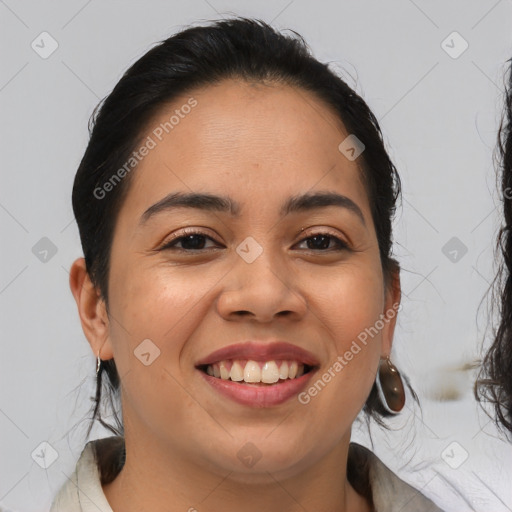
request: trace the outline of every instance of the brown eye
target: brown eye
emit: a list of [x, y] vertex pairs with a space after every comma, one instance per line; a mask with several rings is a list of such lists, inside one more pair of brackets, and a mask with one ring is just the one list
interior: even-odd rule
[[208, 240], [214, 242], [214, 244], [218, 246], [217, 242], [210, 237], [203, 233], [198, 231], [187, 231], [185, 235], [175, 237], [163, 245], [159, 250], [170, 250], [174, 249], [184, 251], [199, 251], [212, 248], [212, 246], [208, 247], [206, 245]]
[[303, 239], [300, 243], [307, 242], [307, 249], [316, 251], [320, 251], [325, 252], [335, 250], [348, 250], [348, 245], [337, 237], [329, 233], [317, 233], [312, 236]]

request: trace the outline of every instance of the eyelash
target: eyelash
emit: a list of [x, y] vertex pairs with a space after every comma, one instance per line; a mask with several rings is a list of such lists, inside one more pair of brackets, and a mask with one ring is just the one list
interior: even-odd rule
[[[199, 252], [207, 250], [211, 248], [201, 249], [189, 249], [177, 248], [174, 246], [191, 236], [200, 236], [208, 239], [216, 243], [217, 243], [214, 239], [205, 233], [194, 229], [186, 229], [178, 236], [173, 238], [161, 246], [158, 250], [175, 250], [181, 252]], [[328, 237], [336, 241], [337, 248], [325, 249], [306, 249], [315, 252], [321, 252], [344, 251], [349, 250], [348, 244], [343, 241], [333, 234], [328, 231], [318, 231], [320, 232], [315, 232], [299, 241], [298, 243], [304, 242], [311, 239], [319, 236]]]

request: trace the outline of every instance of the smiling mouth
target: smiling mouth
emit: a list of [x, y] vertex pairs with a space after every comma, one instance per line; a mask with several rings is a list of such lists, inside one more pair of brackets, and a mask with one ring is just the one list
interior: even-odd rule
[[198, 366], [198, 369], [210, 376], [222, 380], [244, 384], [262, 386], [274, 385], [299, 378], [314, 369], [314, 367], [294, 360], [279, 360], [259, 361], [235, 359], [237, 360], [225, 360], [211, 364]]

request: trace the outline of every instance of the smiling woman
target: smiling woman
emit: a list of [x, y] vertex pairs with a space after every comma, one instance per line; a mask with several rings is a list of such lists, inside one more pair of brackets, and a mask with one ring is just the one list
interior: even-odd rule
[[[86, 444], [73, 476], [57, 495], [51, 511], [109, 510], [296, 511], [439, 510], [431, 501], [394, 475], [373, 453], [350, 441], [352, 424], [361, 410], [377, 418], [400, 411], [405, 397], [400, 375], [389, 359], [400, 296], [399, 265], [392, 257], [391, 223], [400, 187], [398, 175], [384, 148], [378, 123], [364, 101], [325, 65], [312, 58], [301, 36], [286, 37], [260, 21], [236, 18], [186, 30], [158, 44], [128, 70], [97, 112], [88, 146], [75, 178], [72, 201], [85, 257], [74, 261], [69, 278], [85, 334], [97, 359], [97, 394], [93, 416], [116, 435]], [[107, 193], [105, 187], [115, 172], [171, 118], [180, 106], [189, 104], [194, 103], [156, 143]], [[112, 426], [99, 414], [104, 391], [114, 407], [120, 398], [122, 417]], [[106, 191], [101, 199], [94, 190]]]

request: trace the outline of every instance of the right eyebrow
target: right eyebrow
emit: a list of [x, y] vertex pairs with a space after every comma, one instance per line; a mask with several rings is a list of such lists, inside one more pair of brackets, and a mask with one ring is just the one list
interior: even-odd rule
[[229, 213], [234, 216], [239, 216], [241, 209], [239, 204], [228, 197], [202, 193], [185, 193], [177, 192], [168, 195], [147, 209], [140, 218], [140, 225], [146, 222], [158, 213], [182, 207]]

